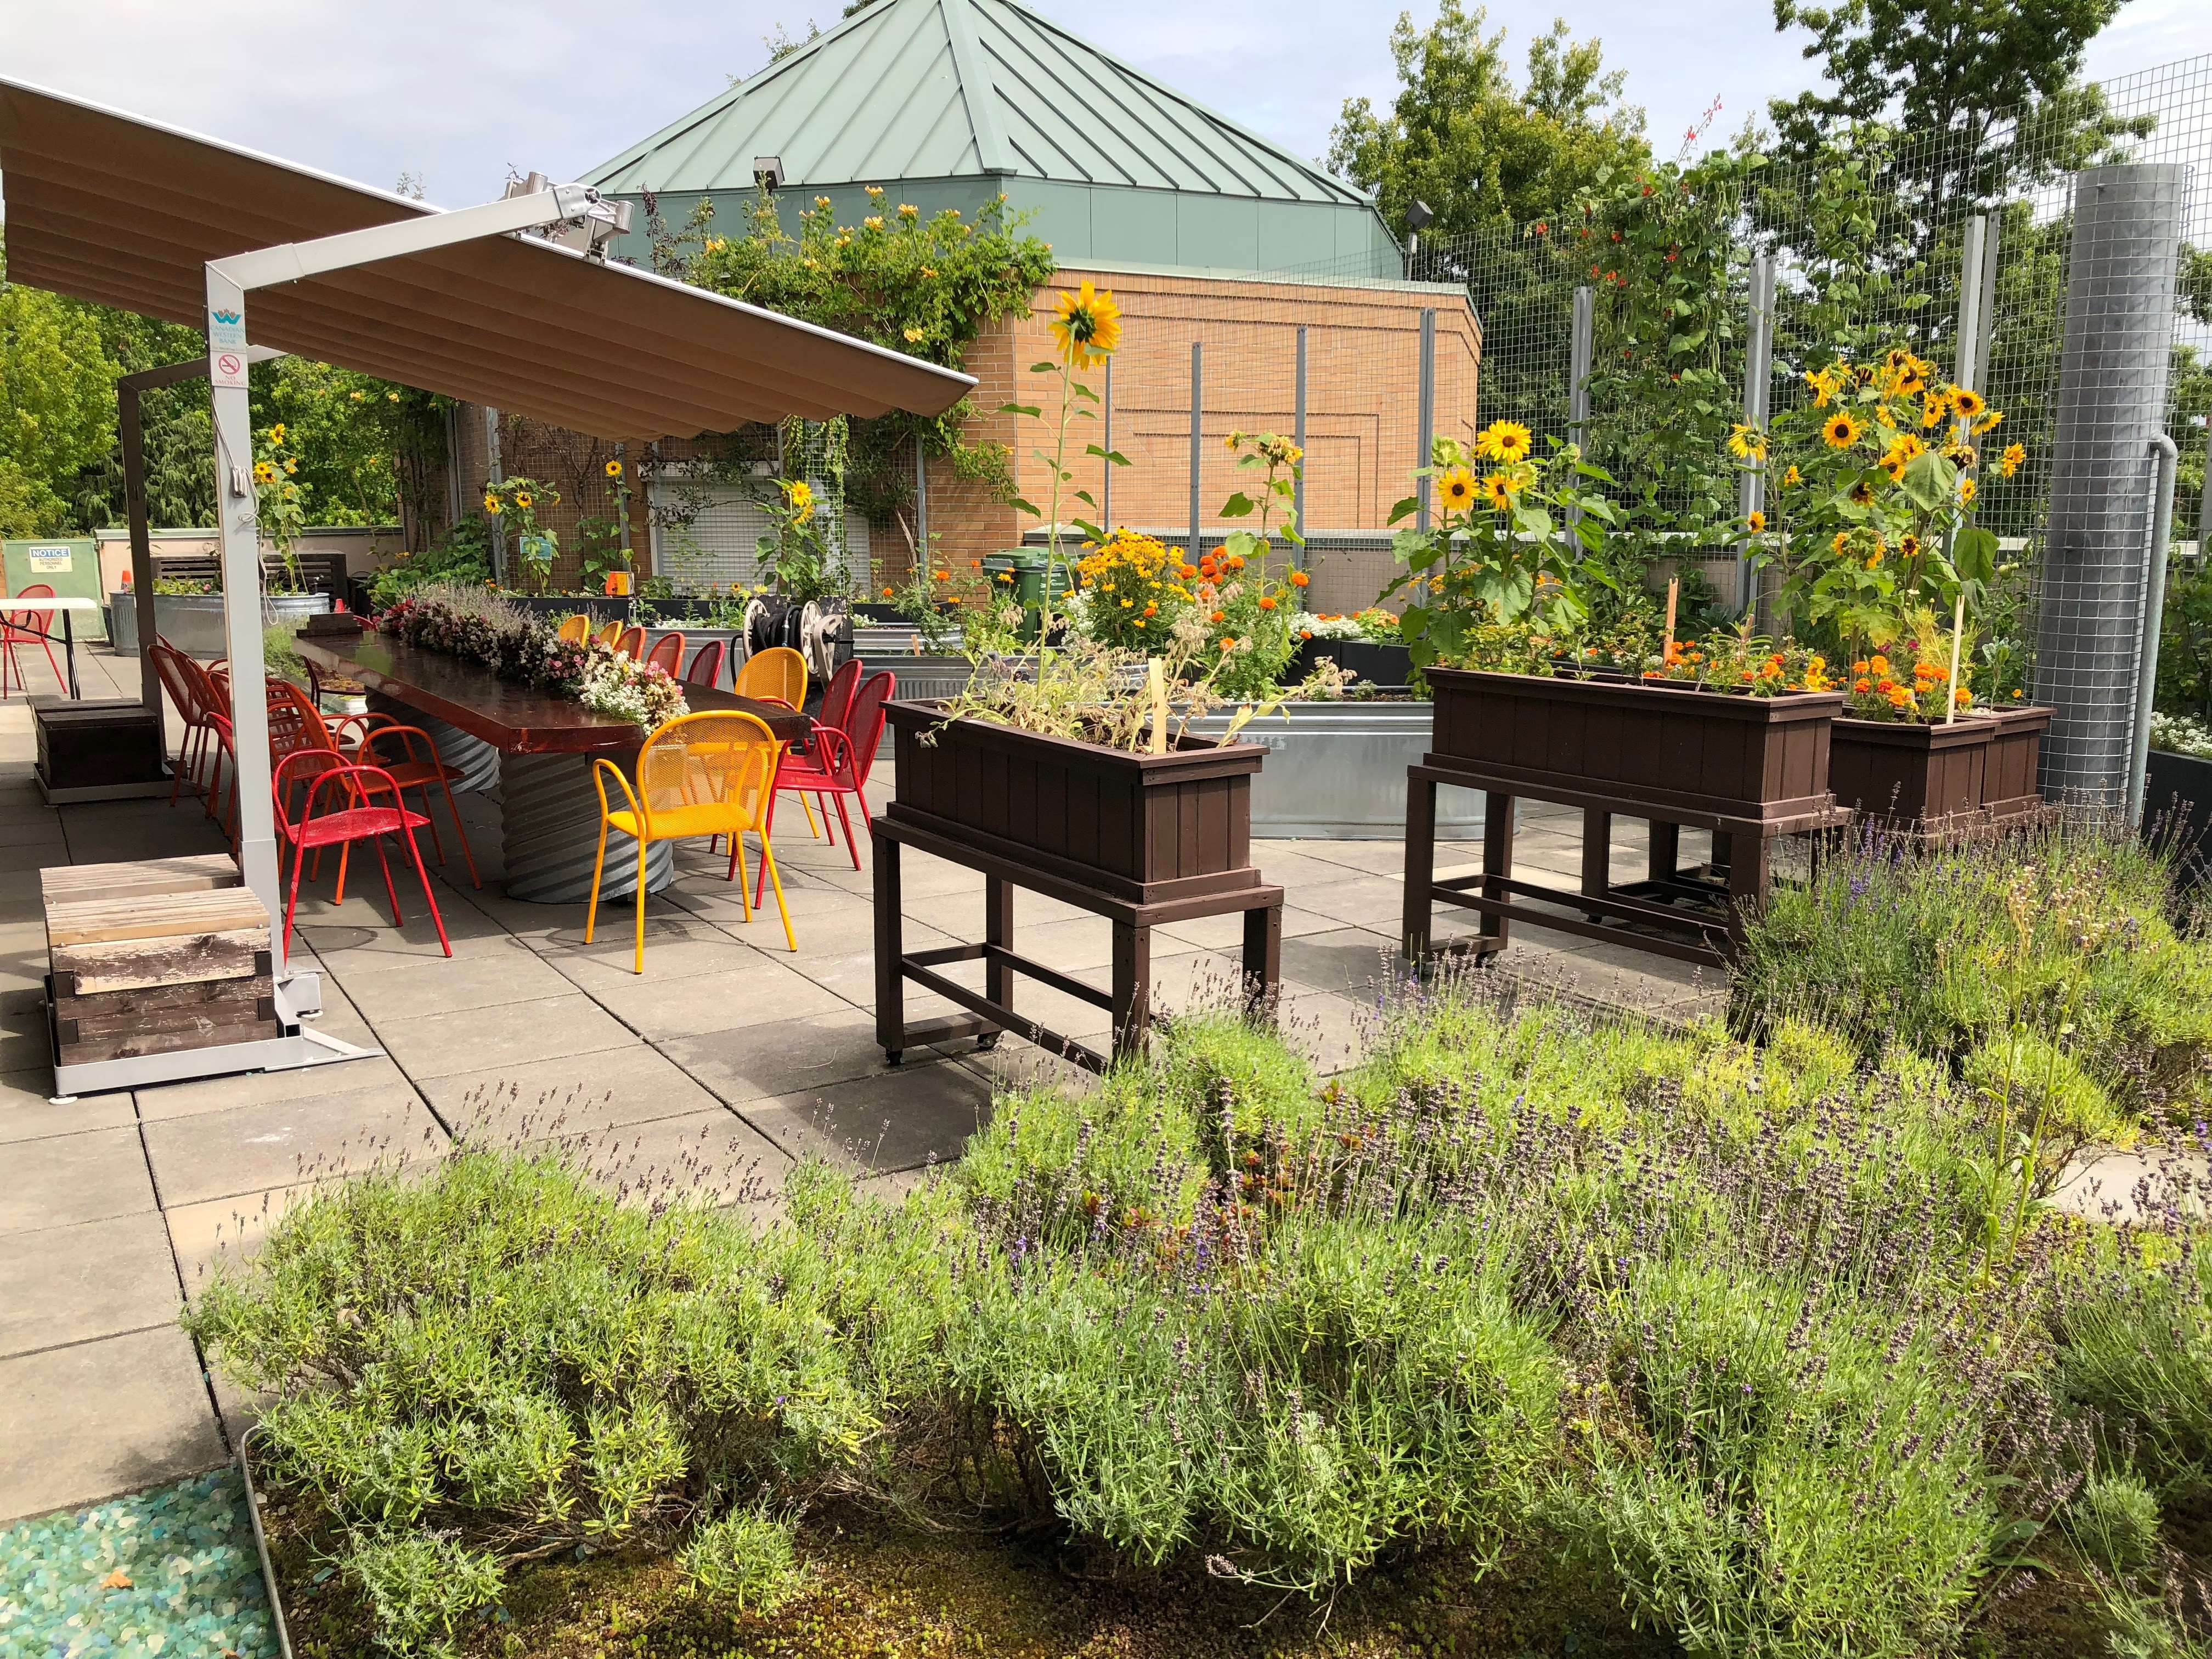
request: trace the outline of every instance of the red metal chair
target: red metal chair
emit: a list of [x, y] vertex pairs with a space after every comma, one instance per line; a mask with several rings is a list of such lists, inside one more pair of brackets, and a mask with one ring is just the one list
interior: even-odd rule
[[724, 641], [716, 640], [705, 642], [695, 652], [690, 665], [682, 677], [686, 684], [715, 688], [719, 686], [726, 648]]
[[634, 626], [623, 630], [614, 643], [613, 649], [617, 655], [637, 660], [643, 651], [645, 631], [642, 627]]
[[[864, 822], [867, 815], [864, 791], [886, 724], [884, 705], [896, 695], [896, 676], [888, 671], [869, 676], [854, 693], [839, 726], [815, 724], [813, 752], [807, 756], [786, 755], [777, 772], [776, 794], [787, 791], [812, 795], [823, 807], [823, 830], [829, 833], [829, 801], [834, 799], [855, 871], [861, 867], [844, 799], [848, 795], [859, 798]], [[772, 796], [768, 807], [768, 829], [771, 835], [775, 799]], [[757, 877], [755, 904], [759, 905], [759, 882]]]
[[672, 678], [678, 677], [682, 665], [684, 636], [680, 631], [671, 631], [658, 637], [645, 653], [642, 660], [648, 666], [657, 665]]
[[[430, 790], [434, 786], [443, 791], [473, 884], [480, 890], [482, 883], [450, 784], [465, 775], [440, 759], [434, 741], [422, 728], [387, 722], [366, 732], [361, 745], [360, 758], [388, 772], [404, 793], [411, 789], [421, 793], [423, 817], [432, 830], [434, 851], [441, 865], [446, 862], [441, 837], [430, 812]], [[395, 758], [386, 746], [396, 738], [402, 750]]]
[[[16, 645], [35, 643], [42, 647], [58, 685], [67, 686], [52, 649], [51, 613], [31, 611], [10, 611], [0, 606], [0, 698], [6, 697], [9, 672], [11, 669], [18, 688], [27, 691], [27, 683], [15, 654]], [[55, 598], [55, 592], [49, 583], [36, 583], [22, 588], [16, 599]]]
[[[279, 840], [291, 848], [293, 860], [283, 922], [283, 946], [288, 954], [293, 930], [301, 871], [308, 852], [336, 845], [347, 851], [352, 843], [367, 840], [374, 847], [385, 879], [396, 927], [404, 924], [381, 837], [392, 833], [403, 833], [446, 956], [453, 954], [413, 831], [428, 823], [426, 817], [406, 809], [397, 781], [381, 767], [348, 763], [324, 768], [314, 751], [301, 750], [285, 756], [275, 768], [270, 785]], [[298, 819], [289, 817], [286, 809], [287, 774], [296, 769], [306, 775], [306, 799]], [[328, 790], [334, 805], [318, 814], [317, 805]], [[390, 796], [392, 805], [377, 805], [379, 794]]]

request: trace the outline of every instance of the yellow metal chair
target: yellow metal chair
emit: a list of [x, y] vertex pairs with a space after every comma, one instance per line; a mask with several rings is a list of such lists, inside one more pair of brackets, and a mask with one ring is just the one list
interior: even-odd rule
[[738, 668], [732, 684], [736, 694], [757, 700], [780, 702], [795, 711], [804, 708], [807, 692], [808, 672], [805, 658], [797, 651], [787, 647], [774, 647], [754, 654]]
[[558, 638], [564, 642], [583, 642], [591, 635], [591, 617], [586, 614], [580, 613], [568, 617], [561, 623], [558, 631]]
[[597, 638], [599, 642], [611, 648], [617, 645], [624, 629], [624, 624], [618, 621], [610, 623], [599, 630]]
[[[690, 714], [666, 723], [647, 738], [639, 754], [636, 788], [619, 766], [605, 758], [595, 759], [592, 771], [603, 816], [585, 933], [586, 943], [592, 939], [610, 828], [635, 837], [638, 846], [635, 972], [643, 973], [647, 850], [652, 842], [729, 835], [743, 871], [743, 835], [750, 830], [759, 835], [761, 856], [775, 890], [788, 949], [797, 949], [765, 821], [779, 760], [780, 747], [766, 723], [750, 714], [732, 711]], [[611, 810], [606, 779], [612, 776], [628, 806]], [[750, 921], [753, 908], [741, 874], [740, 894], [745, 921]]]

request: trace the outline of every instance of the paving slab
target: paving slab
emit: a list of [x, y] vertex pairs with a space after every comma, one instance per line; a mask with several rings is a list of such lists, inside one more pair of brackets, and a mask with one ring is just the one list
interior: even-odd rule
[[333, 971], [349, 999], [371, 1027], [444, 1012], [465, 1012], [568, 994], [576, 988], [526, 943], [502, 935], [501, 948], [476, 951], [449, 962], [441, 958], [420, 962], [412, 971], [354, 971], [342, 964]]
[[985, 1077], [961, 1064], [907, 1065], [824, 1093], [802, 1091], [744, 1105], [742, 1115], [790, 1156], [820, 1158], [848, 1169], [872, 1172], [915, 1169], [957, 1158], [968, 1139], [989, 1120], [992, 1089]]
[[[335, 1095], [357, 1093], [384, 1085], [407, 1087], [407, 1077], [388, 1056], [380, 1055], [307, 1067], [191, 1080], [144, 1088], [135, 1092], [139, 1118], [147, 1123], [250, 1105], [323, 1098]], [[315, 1027], [350, 1041], [373, 1040], [373, 1035], [362, 1025], [356, 1038], [349, 1035], [347, 1013], [341, 1009], [313, 1022]], [[325, 981], [325, 997], [331, 996], [331, 981]]]
[[[186, 1302], [195, 1304], [214, 1273], [242, 1266], [258, 1250], [277, 1220], [331, 1183], [298, 1182], [275, 1188], [171, 1206], [162, 1213], [174, 1262], [174, 1279], [180, 1279]], [[173, 1281], [171, 1313], [174, 1315], [175, 1285]]]
[[873, 1016], [851, 1010], [806, 1018], [776, 1022], [675, 1040], [659, 1046], [663, 1053], [728, 1104], [740, 1106], [750, 1101], [854, 1082], [886, 1071], [882, 1050], [875, 1046]]
[[5, 1179], [0, 1179], [0, 1236], [155, 1210], [155, 1190], [136, 1127], [94, 1130], [16, 1143], [4, 1154]]
[[252, 1105], [148, 1123], [144, 1127], [147, 1148], [164, 1203], [183, 1205], [326, 1178], [438, 1155], [447, 1143], [445, 1133], [410, 1086], [385, 1085], [357, 1092]]
[[[135, 1121], [131, 1094], [125, 1091], [78, 1097], [64, 1104], [53, 1103], [54, 1075], [50, 1064], [41, 1064], [26, 1069], [0, 1073], [0, 1145], [99, 1129], [130, 1127]], [[0, 1167], [8, 1164], [8, 1157], [0, 1156]]]
[[712, 1206], [757, 1204], [777, 1198], [793, 1159], [750, 1123], [719, 1103], [700, 1112], [617, 1127], [573, 1139], [566, 1147], [580, 1172], [603, 1189], [640, 1204], [695, 1203]]
[[637, 1040], [633, 1033], [582, 992], [506, 1005], [492, 1017], [480, 1011], [453, 1012], [380, 1023], [376, 1030], [381, 1044], [410, 1077], [420, 1080], [542, 1059], [623, 1047]]
[[635, 1042], [623, 1048], [427, 1080], [421, 1086], [432, 1108], [459, 1139], [479, 1144], [516, 1145], [664, 1118], [687, 1115], [720, 1106], [714, 1095], [663, 1054]]
[[0, 1522], [78, 1506], [215, 1467], [228, 1460], [192, 1344], [181, 1331], [171, 1326], [0, 1360], [0, 1442], [9, 1454], [0, 1461]]
[[0, 1356], [13, 1355], [169, 1323], [176, 1317], [179, 1285], [162, 1216], [150, 1212], [0, 1237]]
[[731, 970], [702, 973], [689, 978], [657, 983], [625, 977], [609, 982], [597, 976], [586, 985], [593, 1000], [647, 1041], [659, 1042], [713, 1032], [848, 1011], [847, 999], [775, 958], [748, 951], [752, 962]]

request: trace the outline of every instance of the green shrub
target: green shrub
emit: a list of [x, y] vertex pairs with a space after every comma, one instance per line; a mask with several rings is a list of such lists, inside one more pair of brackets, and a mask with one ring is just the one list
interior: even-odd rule
[[727, 1602], [736, 1608], [772, 1613], [805, 1587], [805, 1576], [798, 1559], [795, 1530], [790, 1520], [751, 1509], [738, 1509], [695, 1530], [678, 1557], [700, 1593]]
[[341, 1559], [345, 1575], [369, 1607], [382, 1644], [398, 1651], [442, 1656], [453, 1654], [459, 1622], [498, 1600], [505, 1582], [500, 1565], [485, 1554], [463, 1547], [452, 1535], [428, 1530], [394, 1532], [379, 1530], [349, 1535]]
[[2099, 1239], [2094, 1255], [2074, 1262], [2074, 1279], [2057, 1304], [2054, 1391], [2062, 1400], [2093, 1413], [2112, 1435], [2125, 1437], [2138, 1462], [2160, 1482], [2196, 1489], [2212, 1468], [2212, 1261], [2192, 1239], [2154, 1234]]

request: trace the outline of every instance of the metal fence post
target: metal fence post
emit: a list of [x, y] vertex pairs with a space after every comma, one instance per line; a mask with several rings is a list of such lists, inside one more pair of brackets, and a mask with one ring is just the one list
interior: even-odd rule
[[[500, 410], [487, 405], [483, 410], [489, 478], [493, 481], [502, 480], [505, 475], [502, 459]], [[491, 514], [489, 526], [494, 577], [503, 586], [507, 585], [506, 539], [503, 523], [500, 515]]]
[[2118, 806], [2128, 799], [2144, 625], [2156, 471], [2154, 440], [2162, 434], [2176, 321], [2176, 287], [2189, 169], [2179, 164], [2126, 164], [2089, 168], [2076, 174], [2056, 406], [2047, 530], [2042, 559], [2033, 690], [2057, 710], [2042, 750], [2043, 793]]
[[1202, 343], [1194, 342], [1191, 349], [1188, 532], [1188, 560], [1195, 565], [1203, 551], [1200, 540], [1202, 422]]
[[[1771, 375], [1772, 331], [1777, 264], [1772, 254], [1755, 255], [1751, 264], [1748, 328], [1742, 404], [1744, 424], [1763, 433], [1767, 428]], [[1745, 538], [1739, 542], [1736, 565], [1736, 603], [1740, 615], [1761, 607], [1764, 596], [1753, 586], [1758, 576], [1753, 567], [1753, 543], [1747, 530], [1751, 514], [1763, 510], [1765, 473], [1762, 468], [1747, 467], [1739, 470], [1739, 517], [1745, 527]], [[1771, 618], [1761, 617], [1762, 625], [1771, 625]]]
[[1585, 284], [1573, 290], [1570, 352], [1569, 428], [1571, 441], [1587, 451], [1590, 416], [1590, 383], [1594, 365], [1594, 289]]
[[928, 493], [926, 447], [922, 435], [918, 432], [915, 436], [915, 559], [918, 565], [929, 561]]
[[[1431, 465], [1435, 436], [1435, 365], [1436, 310], [1425, 307], [1421, 313], [1419, 353], [1417, 452], [1416, 466], [1425, 470]], [[1419, 480], [1417, 527], [1425, 531], [1431, 525], [1433, 479], [1425, 476]]]
[[[1110, 454], [1114, 448], [1113, 428], [1114, 392], [1114, 359], [1109, 355], [1105, 363], [1102, 398], [1102, 447]], [[1110, 459], [1102, 461], [1102, 483], [1099, 507], [1099, 525], [1109, 536], [1115, 528], [1112, 512], [1112, 496], [1115, 466]]]
[[[1306, 534], [1305, 497], [1305, 461], [1304, 458], [1307, 445], [1308, 326], [1302, 324], [1297, 328], [1293, 443], [1301, 453], [1301, 460], [1296, 471], [1293, 489], [1293, 510], [1300, 536]], [[1301, 544], [1294, 550], [1293, 567], [1303, 569], [1307, 568], [1306, 549]]]

